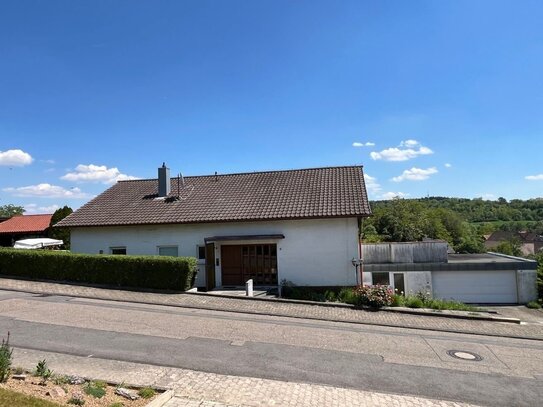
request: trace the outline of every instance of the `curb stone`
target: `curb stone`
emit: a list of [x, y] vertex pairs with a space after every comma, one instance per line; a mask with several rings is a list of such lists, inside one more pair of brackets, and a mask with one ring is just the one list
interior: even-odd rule
[[156, 398], [147, 404], [146, 405], [145, 407], [161, 407], [167, 403], [174, 396], [174, 392], [173, 389], [168, 389], [170, 390], [167, 390], [161, 394]]

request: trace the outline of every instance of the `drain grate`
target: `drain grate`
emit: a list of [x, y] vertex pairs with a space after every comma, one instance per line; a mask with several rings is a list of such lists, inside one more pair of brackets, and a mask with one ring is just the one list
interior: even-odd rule
[[450, 356], [457, 359], [469, 361], [482, 361], [483, 357], [475, 353], [467, 351], [457, 350], [448, 350], [447, 353]]

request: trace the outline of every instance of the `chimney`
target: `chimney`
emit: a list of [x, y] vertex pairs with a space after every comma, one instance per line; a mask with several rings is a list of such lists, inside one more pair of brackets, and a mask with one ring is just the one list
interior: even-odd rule
[[163, 163], [162, 167], [158, 168], [158, 197], [166, 197], [170, 195], [170, 169], [165, 166], [165, 163]]

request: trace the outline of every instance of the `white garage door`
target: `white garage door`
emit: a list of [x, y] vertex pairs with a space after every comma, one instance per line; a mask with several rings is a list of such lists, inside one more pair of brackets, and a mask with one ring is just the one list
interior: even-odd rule
[[516, 272], [508, 270], [498, 270], [494, 271], [440, 271], [432, 272], [432, 279], [434, 298], [451, 299], [467, 303], [517, 303], [517, 293]]

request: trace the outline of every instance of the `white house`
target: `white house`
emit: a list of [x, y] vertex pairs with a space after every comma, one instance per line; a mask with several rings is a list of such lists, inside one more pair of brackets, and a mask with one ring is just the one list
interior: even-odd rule
[[357, 273], [352, 260], [360, 258], [358, 241], [360, 220], [371, 214], [364, 182], [363, 169], [359, 166], [338, 167], [171, 178], [164, 164], [158, 171], [158, 179], [120, 181], [56, 225], [71, 228], [71, 247], [74, 252], [95, 254], [196, 256], [201, 263], [195, 286], [210, 288], [218, 286], [239, 286], [252, 277], [256, 285], [276, 285], [284, 279], [299, 285], [320, 286], [344, 286], [357, 284]]

